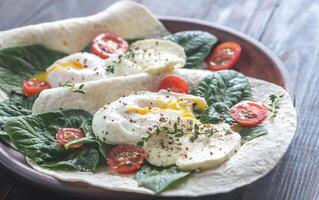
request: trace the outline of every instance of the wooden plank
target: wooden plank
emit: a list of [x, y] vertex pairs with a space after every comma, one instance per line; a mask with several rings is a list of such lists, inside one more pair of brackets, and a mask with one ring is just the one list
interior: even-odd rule
[[[187, 0], [164, 1], [158, 0], [136, 0], [134, 1], [144, 5], [150, 9], [155, 15], [169, 15], [201, 19], [228, 26], [243, 32], [255, 38], [259, 38], [262, 33], [263, 29], [266, 25], [268, 20], [272, 14], [273, 8], [277, 6], [278, 0], [271, 0], [267, 1], [257, 0], [248, 1], [242, 0], [238, 1], [226, 0], [200, 0], [191, 3]], [[7, 12], [0, 12], [0, 19], [4, 19], [1, 22], [0, 30], [4, 30], [25, 25], [34, 24], [64, 19], [73, 17], [77, 17], [91, 15], [101, 11], [116, 1], [115, 0], [107, 1], [92, 0], [88, 1], [84, 0], [70, 1], [64, 0], [56, 1], [42, 0], [44, 1], [30, 0], [21, 1], [19, 0], [5, 0], [0, 5], [0, 10], [5, 11], [9, 10], [11, 14], [9, 16]]]
[[[59, 20], [70, 18], [87, 16], [95, 14], [105, 9], [117, 0], [106, 1], [94, 0], [86, 1], [88, 0], [78, 0], [74, 1], [64, 0], [59, 0], [55, 1], [45, 0], [37, 1], [39, 0], [3, 0], [0, 4], [0, 16], [1, 22], [0, 31], [10, 29], [17, 27], [45, 22], [49, 22]], [[135, 2], [139, 2], [139, 0], [135, 0]]]
[[301, 1], [291, 1], [285, 0], [277, 9], [269, 23], [261, 40], [264, 44], [272, 49], [281, 59], [285, 64], [291, 75], [292, 83], [295, 88], [296, 103], [296, 107], [298, 114], [298, 129], [295, 137], [287, 153], [278, 165], [269, 175], [253, 184], [249, 188], [249, 194], [246, 199], [274, 199], [278, 200], [285, 199], [289, 200], [312, 199], [318, 199], [319, 191], [319, 156], [318, 152], [319, 144], [319, 131], [318, 127], [319, 115], [319, 91], [317, 86], [319, 85], [319, 72], [318, 68], [319, 58], [319, 49], [318, 45], [319, 41], [319, 2], [303, 0]]
[[279, 0], [269, 0], [265, 1], [253, 0], [250, 1], [242, 0], [235, 1], [231, 0], [199, 0], [190, 2], [189, 0], [176, 0], [172, 1], [150, 0], [144, 0], [140, 2], [150, 9], [155, 15], [166, 15], [195, 18], [224, 25], [235, 29], [245, 33], [255, 38], [259, 38], [273, 12], [274, 8], [278, 5]]
[[16, 181], [16, 179], [9, 174], [8, 174], [7, 170], [3, 169], [0, 165], [1, 172], [0, 170], [0, 199], [5, 199], [5, 198], [11, 189], [14, 188]]

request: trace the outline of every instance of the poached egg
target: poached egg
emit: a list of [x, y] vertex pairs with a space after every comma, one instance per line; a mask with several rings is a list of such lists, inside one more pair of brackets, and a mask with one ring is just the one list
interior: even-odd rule
[[73, 84], [87, 82], [87, 81], [103, 79], [113, 76], [112, 69], [110, 69], [105, 65], [104, 60], [93, 54], [89, 53], [75, 53], [58, 60], [52, 64], [49, 68], [47, 68], [46, 72], [39, 74], [33, 77], [38, 80], [46, 81], [53, 87], [58, 87], [62, 84], [69, 83]]
[[155, 73], [159, 73], [168, 72], [172, 71], [177, 68], [181, 68], [185, 65], [186, 61], [186, 56], [183, 48], [177, 44], [170, 41], [158, 39], [146, 39], [132, 43], [127, 53], [120, 55], [111, 57], [106, 60], [107, 65], [114, 67], [114, 72], [115, 76], [122, 76], [136, 74], [144, 72]]
[[159, 125], [168, 120], [176, 120], [180, 118], [195, 118], [193, 111], [195, 106], [199, 109], [203, 110], [207, 108], [206, 102], [202, 97], [198, 97], [191, 95], [181, 94], [165, 91], [167, 90], [162, 90], [158, 93], [148, 92], [141, 92], [125, 97], [123, 97], [102, 108], [94, 115], [92, 125], [93, 131], [99, 140], [108, 144], [132, 143], [136, 144], [149, 134], [153, 127]]
[[176, 165], [183, 170], [205, 169], [213, 167], [229, 159], [239, 148], [241, 144], [241, 136], [237, 133], [231, 131], [226, 127], [228, 126], [208, 124], [201, 124], [199, 121], [191, 119], [180, 119], [176, 121], [169, 121], [160, 125], [152, 130], [151, 133], [144, 142], [143, 148], [146, 154], [146, 160], [153, 165], [163, 167], [172, 165]]

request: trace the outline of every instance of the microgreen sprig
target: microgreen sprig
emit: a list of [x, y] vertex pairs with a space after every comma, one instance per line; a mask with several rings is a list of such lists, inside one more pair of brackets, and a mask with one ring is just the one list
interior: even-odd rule
[[79, 85], [79, 87], [76, 87], [74, 83], [72, 83], [69, 81], [68, 81], [64, 83], [59, 83], [59, 87], [67, 87], [72, 88], [72, 92], [76, 93], [85, 94], [85, 91], [83, 90], [84, 86], [84, 84]]
[[268, 104], [268, 108], [271, 113], [269, 119], [274, 119], [277, 115], [278, 114], [279, 104], [281, 100], [284, 96], [283, 94], [279, 95], [278, 95], [273, 94], [269, 95], [269, 97], [270, 101], [272, 102]]

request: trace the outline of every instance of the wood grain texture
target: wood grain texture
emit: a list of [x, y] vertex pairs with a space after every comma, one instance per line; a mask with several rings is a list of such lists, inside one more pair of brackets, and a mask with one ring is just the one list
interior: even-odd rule
[[[295, 103], [298, 115], [298, 128], [294, 139], [287, 153], [271, 174], [251, 185], [249, 189], [253, 195], [250, 199], [282, 199], [293, 199], [297, 200], [304, 199], [319, 199], [319, 173], [318, 169], [319, 165], [318, 149], [319, 141], [319, 131], [318, 127], [319, 117], [318, 113], [319, 107], [319, 92], [318, 88], [319, 82], [319, 73], [318, 69], [319, 57], [319, 50], [318, 46], [319, 38], [319, 1], [291, 1], [285, 0], [279, 8], [277, 9], [265, 30], [265, 34], [262, 36], [261, 41], [275, 52], [281, 58], [291, 75], [292, 83], [294, 83], [296, 99]], [[258, 193], [254, 192], [258, 190]]]
[[149, 8], [155, 15], [165, 15], [187, 17], [205, 20], [208, 21], [224, 25], [245, 33], [255, 38], [259, 38], [261, 35], [274, 9], [278, 5], [278, 0], [269, 0], [265, 1], [253, 0], [235, 0], [237, 1], [229, 0], [199, 0], [195, 1], [183, 0], [166, 1], [158, 0], [144, 0], [140, 2]]
[[[168, 15], [197, 18], [225, 25], [245, 33], [259, 40], [276, 53], [285, 64], [291, 75], [296, 97], [296, 106], [298, 114], [298, 130], [288, 152], [273, 171], [263, 178], [250, 185], [226, 194], [204, 197], [197, 199], [230, 200], [288, 200], [292, 199], [301, 200], [308, 200], [319, 199], [319, 158], [318, 154], [319, 142], [319, 131], [318, 127], [319, 117], [319, 91], [317, 87], [319, 83], [319, 72], [318, 68], [319, 58], [319, 2], [308, 0], [240, 0], [236, 1], [230, 0], [199, 0], [195, 1], [185, 0], [166, 1], [158, 0], [143, 0], [137, 1], [148, 7], [155, 15]], [[93, 14], [102, 10], [115, 1], [83, 0], [72, 1], [62, 0], [51, 1], [47, 0], [38, 1], [34, 0], [0, 0], [0, 30], [4, 30], [25, 25]], [[73, 199], [73, 198], [55, 195], [16, 180], [13, 176], [4, 171], [0, 167], [0, 198], [15, 199]]]

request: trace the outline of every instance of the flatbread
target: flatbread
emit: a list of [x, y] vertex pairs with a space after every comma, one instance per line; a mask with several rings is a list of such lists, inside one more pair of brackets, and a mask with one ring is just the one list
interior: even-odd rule
[[[112, 32], [126, 39], [147, 38], [154, 38], [161, 37], [169, 33], [160, 21], [153, 16], [148, 9], [141, 5], [130, 1], [121, 1], [114, 4], [98, 14], [86, 17], [63, 20], [59, 21], [26, 26], [5, 31], [0, 31], [0, 49], [12, 47], [39, 44], [51, 49], [70, 54], [81, 51], [87, 45], [99, 34], [105, 32]], [[9, 97], [0, 89], [0, 101], [4, 100]]]
[[[227, 192], [252, 182], [268, 173], [279, 161], [286, 151], [292, 139], [296, 129], [296, 113], [291, 100], [287, 92], [279, 86], [268, 82], [252, 78], [248, 78], [251, 84], [252, 88], [253, 99], [269, 104], [269, 94], [284, 95], [279, 108], [278, 113], [274, 121], [268, 120], [265, 124], [268, 134], [250, 141], [241, 146], [238, 152], [227, 161], [216, 168], [198, 173], [194, 173], [188, 181], [176, 189], [162, 193], [161, 195], [168, 196], [196, 196], [213, 194]], [[62, 106], [64, 109], [75, 108], [83, 109], [93, 113], [106, 103], [111, 102], [124, 95], [137, 91], [145, 90], [152, 91], [156, 90], [159, 82], [162, 78], [169, 74], [151, 75], [146, 73], [137, 75], [124, 77], [118, 77], [106, 80], [91, 82], [86, 83], [86, 95], [77, 94], [66, 88], [55, 88], [42, 93], [34, 104], [33, 112], [37, 113], [55, 110]], [[98, 173], [54, 171], [42, 168], [31, 163], [29, 164], [37, 170], [65, 181], [83, 182], [106, 189], [141, 193], [154, 194], [152, 191], [138, 186], [131, 176], [122, 176], [109, 174], [106, 167], [99, 168], [97, 172]], [[198, 70], [180, 69], [174, 71], [169, 75], [177, 75], [187, 82], [193, 88], [200, 80], [213, 72], [206, 70]]]
[[51, 49], [71, 54], [80, 51], [87, 45], [99, 34], [107, 31], [115, 33], [124, 38], [140, 38], [157, 37], [165, 35], [169, 33], [164, 27], [145, 7], [130, 1], [121, 1], [121, 2], [114, 4], [104, 11], [100, 13], [88, 17], [76, 18], [54, 22], [32, 25], [0, 32], [0, 48], [4, 48], [36, 44], [41, 44]]
[[[284, 94], [278, 114], [274, 121], [267, 121], [265, 125], [268, 131], [266, 135], [245, 143], [235, 155], [228, 161], [216, 168], [199, 173], [194, 173], [187, 182], [176, 189], [161, 194], [165, 196], [197, 196], [227, 192], [252, 182], [265, 175], [277, 164], [288, 148], [296, 129], [296, 113], [289, 95], [283, 88], [269, 82], [248, 78], [252, 85], [253, 99], [267, 103], [269, 94]], [[113, 32], [125, 38], [155, 37], [164, 35], [169, 33], [159, 21], [154, 18], [150, 12], [143, 7], [133, 2], [122, 1], [115, 4], [103, 12], [86, 18], [78, 18], [24, 27], [6, 31], [0, 32], [0, 48], [3, 48], [35, 44], [41, 44], [49, 48], [67, 53], [73, 53], [81, 50], [98, 34], [106, 31]], [[105, 104], [115, 100], [122, 95], [127, 95], [135, 91], [143, 90], [156, 91], [160, 79], [167, 74], [157, 75], [151, 75], [145, 73], [137, 75], [90, 82], [85, 84], [84, 88], [86, 94], [73, 93], [70, 88], [55, 88], [42, 92], [33, 107], [33, 112], [38, 113], [67, 108], [80, 108], [93, 113]], [[106, 167], [99, 168], [97, 173], [58, 171], [54, 171], [42, 168], [34, 164], [27, 159], [32, 167], [39, 171], [65, 181], [82, 182], [95, 186], [112, 190], [154, 194], [152, 191], [138, 186], [131, 176], [121, 176], [109, 174]], [[204, 77], [210, 73], [209, 71], [180, 69], [172, 73], [180, 76], [193, 87]], [[0, 99], [5, 98], [4, 92], [0, 91]]]
[[[171, 75], [175, 75], [183, 77], [192, 87], [198, 83], [201, 79], [211, 73], [211, 71], [205, 70], [176, 69], [172, 72], [164, 74], [159, 74], [151, 75], [147, 73], [141, 73], [136, 75], [117, 77], [106, 79], [105, 80], [91, 81], [84, 84], [83, 90], [85, 94], [74, 93], [71, 88], [61, 87], [43, 91], [39, 96], [35, 102], [32, 109], [32, 113], [38, 113], [61, 110], [62, 109], [81, 109], [89, 112], [94, 113], [106, 104], [112, 102], [125, 95], [126, 96], [134, 92], [141, 91], [157, 91], [160, 82], [164, 76]], [[75, 86], [78, 87], [79, 84]]]

